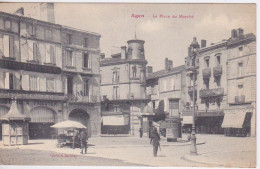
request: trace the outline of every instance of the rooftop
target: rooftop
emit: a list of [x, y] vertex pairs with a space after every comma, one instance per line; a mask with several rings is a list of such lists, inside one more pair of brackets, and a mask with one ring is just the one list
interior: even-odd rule
[[151, 75], [147, 77], [147, 80], [153, 79], [161, 77], [163, 77], [174, 74], [178, 73], [184, 70], [185, 70], [185, 65], [180, 65], [182, 66], [175, 67], [171, 70], [170, 71], [162, 70], [152, 73]]

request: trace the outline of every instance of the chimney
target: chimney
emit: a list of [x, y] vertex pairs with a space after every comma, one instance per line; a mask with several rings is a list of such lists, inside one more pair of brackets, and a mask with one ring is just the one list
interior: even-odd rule
[[168, 60], [168, 70], [172, 70], [173, 68], [173, 61], [172, 60]]
[[147, 77], [151, 75], [153, 72], [153, 67], [151, 66], [147, 66], [146, 69], [146, 75]]
[[13, 13], [19, 15], [24, 16], [24, 8], [22, 7], [18, 9]]
[[167, 72], [168, 68], [168, 58], [165, 58], [165, 69]]
[[192, 54], [192, 47], [188, 47], [188, 56], [190, 57]]
[[206, 46], [206, 40], [202, 39], [201, 42], [201, 48], [207, 47]]
[[105, 59], [105, 54], [104, 53], [100, 53], [100, 59]]
[[237, 38], [237, 31], [234, 29], [232, 29], [231, 34], [231, 38]]
[[126, 59], [126, 46], [121, 46], [121, 59]]
[[54, 3], [40, 3], [40, 16], [41, 20], [48, 22], [55, 23], [54, 7]]
[[242, 38], [243, 36], [243, 32], [245, 31], [241, 28], [240, 28], [238, 29], [237, 30], [237, 34], [239, 38]]

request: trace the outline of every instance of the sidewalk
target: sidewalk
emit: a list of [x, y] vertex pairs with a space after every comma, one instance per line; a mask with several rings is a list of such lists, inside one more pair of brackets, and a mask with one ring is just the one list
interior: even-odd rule
[[[89, 139], [89, 143], [88, 154], [82, 156], [97, 157], [102, 157], [108, 159], [116, 159], [125, 162], [148, 166], [162, 166], [170, 167], [174, 166], [187, 167], [191, 167], [195, 166], [200, 167], [252, 167], [256, 166], [256, 138], [227, 137], [220, 135], [197, 135], [197, 148], [199, 156], [189, 156], [190, 147], [190, 143], [185, 141], [179, 142], [166, 142], [166, 138], [162, 138], [161, 143], [161, 150], [158, 151], [158, 157], [153, 157], [153, 149], [148, 138], [128, 137], [94, 137]], [[73, 154], [80, 156], [80, 149], [62, 148], [57, 148], [56, 146], [57, 140], [29, 140], [29, 145], [13, 146], [2, 146], [2, 142], [0, 142], [0, 148], [9, 149], [26, 149], [51, 151], [56, 153]]]

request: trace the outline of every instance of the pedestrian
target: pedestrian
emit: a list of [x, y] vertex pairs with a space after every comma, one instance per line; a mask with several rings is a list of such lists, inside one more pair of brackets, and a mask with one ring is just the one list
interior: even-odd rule
[[156, 128], [155, 126], [152, 132], [151, 133], [150, 145], [151, 143], [153, 146], [153, 154], [155, 158], [157, 156], [158, 148], [160, 145], [160, 137]]
[[142, 128], [139, 129], [140, 137], [141, 139], [143, 135], [143, 131]]
[[75, 143], [77, 139], [79, 132], [77, 129], [74, 129], [73, 133], [72, 142], [73, 140], [72, 144], [72, 148], [75, 149]]
[[82, 155], [84, 151], [84, 154], [87, 154], [87, 141], [88, 137], [87, 139], [87, 134], [86, 130], [83, 129], [80, 134], [81, 148], [81, 153]]

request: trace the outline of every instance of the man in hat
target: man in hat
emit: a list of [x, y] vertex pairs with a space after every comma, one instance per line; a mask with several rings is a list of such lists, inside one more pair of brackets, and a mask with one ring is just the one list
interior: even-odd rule
[[157, 127], [154, 127], [152, 132], [151, 133], [150, 145], [151, 143], [153, 146], [153, 154], [155, 158], [157, 155], [158, 148], [160, 145], [160, 137], [158, 132], [156, 128]]
[[83, 129], [80, 134], [81, 149], [81, 154], [83, 154], [83, 151], [85, 155], [87, 152], [87, 142], [88, 138], [87, 134], [86, 129]]

